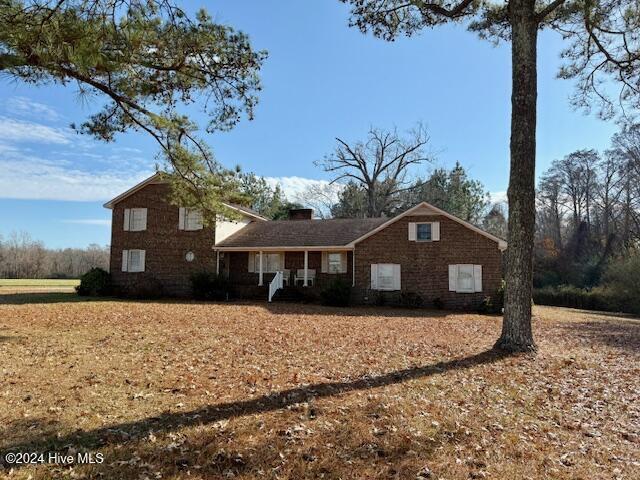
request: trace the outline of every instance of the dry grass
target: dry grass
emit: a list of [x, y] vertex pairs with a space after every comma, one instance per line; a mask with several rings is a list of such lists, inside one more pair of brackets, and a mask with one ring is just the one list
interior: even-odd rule
[[7, 478], [103, 478], [107, 479], [204, 478], [340, 478], [553, 479], [640, 478], [640, 321], [615, 316], [556, 308], [536, 308], [535, 331], [541, 352], [535, 357], [501, 357], [487, 351], [499, 334], [499, 317], [385, 309], [341, 309], [285, 304], [214, 304], [110, 301], [65, 303], [57, 295], [52, 303], [38, 296], [0, 306], [0, 454], [10, 451], [79, 450], [104, 453], [104, 464], [74, 467], [51, 465], [0, 470]]
[[72, 287], [79, 285], [80, 281], [77, 279], [0, 279], [0, 287], [23, 287], [25, 286], [30, 287]]

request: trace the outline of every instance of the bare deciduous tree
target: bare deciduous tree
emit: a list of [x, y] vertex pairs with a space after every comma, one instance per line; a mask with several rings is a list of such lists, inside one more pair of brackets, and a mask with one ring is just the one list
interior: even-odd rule
[[429, 141], [429, 137], [424, 127], [420, 124], [404, 137], [395, 129], [388, 131], [376, 128], [370, 128], [366, 140], [354, 143], [350, 143], [340, 138], [336, 138], [338, 144], [333, 154], [327, 156], [321, 161], [316, 163], [335, 176], [332, 183], [351, 180], [364, 187], [367, 195], [367, 217], [379, 217], [387, 207], [389, 202], [397, 193], [415, 187], [410, 178], [411, 168], [432, 159], [424, 150]]

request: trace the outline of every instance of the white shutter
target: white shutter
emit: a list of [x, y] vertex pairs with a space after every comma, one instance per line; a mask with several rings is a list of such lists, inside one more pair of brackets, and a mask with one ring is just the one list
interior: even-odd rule
[[449, 291], [457, 291], [458, 275], [458, 265], [450, 265], [448, 266], [449, 270]]
[[124, 223], [123, 223], [125, 232], [130, 230], [130, 209], [124, 209]]
[[123, 250], [122, 253], [122, 270], [123, 272], [127, 272], [128, 270], [128, 250]]
[[474, 279], [474, 291], [477, 292], [482, 292], [482, 266], [480, 265], [474, 265], [473, 267]]
[[394, 290], [401, 290], [401, 266], [398, 264], [394, 264], [393, 267]]
[[376, 264], [371, 264], [371, 289], [373, 290], [377, 290], [378, 288], [378, 265]]
[[431, 225], [431, 233], [432, 241], [439, 241], [440, 239], [440, 222], [432, 222]]
[[322, 252], [321, 263], [321, 273], [327, 273], [328, 271], [328, 253], [325, 251]]
[[348, 263], [348, 256], [347, 252], [342, 252], [341, 255], [341, 273], [347, 273]]
[[184, 230], [185, 228], [185, 209], [184, 207], [180, 207], [179, 210], [179, 220], [178, 229], [180, 230]]
[[142, 215], [141, 216], [142, 220], [141, 221], [141, 229], [139, 230], [146, 230], [147, 228], [147, 208], [143, 208], [141, 209], [140, 210]]
[[416, 241], [417, 235], [416, 231], [417, 231], [416, 224], [417, 223], [411, 222], [409, 223], [408, 224], [408, 240], [411, 241]]
[[256, 256], [255, 252], [249, 252], [248, 255], [248, 272], [250, 273], [254, 273], [255, 271], [255, 266]]
[[145, 270], [145, 257], [146, 251], [144, 250], [140, 250], [139, 257], [140, 258], [139, 263], [140, 263], [138, 271], [140, 272], [144, 272]]

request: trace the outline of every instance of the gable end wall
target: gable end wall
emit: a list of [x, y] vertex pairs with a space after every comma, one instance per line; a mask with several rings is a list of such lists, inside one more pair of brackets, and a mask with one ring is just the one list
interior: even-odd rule
[[[167, 202], [170, 189], [168, 184], [149, 184], [116, 204], [112, 211], [112, 222], [110, 264], [111, 275], [115, 285], [122, 294], [145, 293], [145, 289], [154, 294], [159, 286], [163, 295], [182, 296], [190, 294], [190, 275], [205, 270], [215, 271], [216, 257], [212, 248], [215, 238], [214, 228], [210, 226], [201, 230], [191, 231], [178, 230], [179, 208]], [[122, 249], [146, 249], [145, 272], [134, 273], [121, 271]], [[138, 232], [124, 231], [124, 208], [147, 208], [147, 230]], [[188, 251], [194, 252], [195, 260], [187, 263], [185, 256]]]
[[[404, 217], [356, 245], [355, 253], [356, 263], [356, 286], [354, 294], [356, 302], [377, 303], [381, 295], [387, 301], [398, 301], [399, 292], [380, 292], [370, 290], [370, 265], [374, 263], [392, 263], [401, 265], [401, 291], [417, 293], [423, 298], [425, 306], [430, 307], [435, 299], [439, 298], [446, 308], [476, 308], [486, 296], [494, 296], [500, 284], [502, 275], [502, 255], [496, 242], [446, 217], [437, 215], [405, 216]], [[483, 274], [483, 292], [473, 293], [463, 293], [449, 292], [448, 277], [448, 268], [449, 264], [482, 264]], [[440, 221], [440, 241], [432, 242], [414, 242], [408, 240], [408, 223], [413, 222], [433, 222]]]

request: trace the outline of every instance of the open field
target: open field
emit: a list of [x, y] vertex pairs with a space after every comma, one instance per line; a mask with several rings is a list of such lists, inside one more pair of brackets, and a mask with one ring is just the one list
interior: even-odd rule
[[112, 301], [66, 302], [64, 294], [25, 296], [13, 294], [0, 301], [0, 455], [12, 451], [84, 451], [104, 454], [104, 464], [71, 467], [47, 465], [0, 470], [8, 478], [202, 479], [219, 478], [324, 478], [563, 479], [640, 478], [640, 321], [619, 316], [548, 307], [536, 307], [535, 331], [541, 352], [535, 357], [502, 357], [488, 350], [499, 333], [500, 317], [405, 310], [364, 308], [343, 309], [289, 304], [216, 304]]
[[2, 295], [17, 293], [22, 294], [31, 293], [36, 294], [41, 293], [45, 294], [58, 293], [75, 293], [74, 287], [80, 283], [78, 279], [0, 279], [0, 303], [2, 303]]
[[73, 287], [79, 284], [79, 279], [0, 279], [0, 287], [48, 287], [46, 288], [55, 287]]

